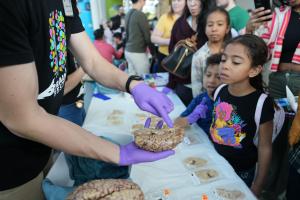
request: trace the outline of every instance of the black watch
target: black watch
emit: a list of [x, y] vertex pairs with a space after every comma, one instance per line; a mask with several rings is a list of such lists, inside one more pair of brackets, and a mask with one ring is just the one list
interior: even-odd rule
[[143, 78], [139, 76], [135, 75], [131, 75], [131, 77], [130, 75], [126, 82], [125, 87], [126, 92], [130, 93], [131, 95], [129, 87], [132, 80], [140, 81], [144, 79]]

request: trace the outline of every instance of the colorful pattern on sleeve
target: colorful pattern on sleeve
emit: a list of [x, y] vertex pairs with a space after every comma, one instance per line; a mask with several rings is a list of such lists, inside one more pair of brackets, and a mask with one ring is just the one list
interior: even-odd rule
[[212, 140], [216, 143], [223, 145], [230, 146], [238, 148], [242, 148], [242, 146], [241, 141], [246, 137], [246, 133], [242, 132], [242, 128], [246, 126], [246, 125], [239, 115], [238, 115], [236, 111], [236, 107], [226, 102], [221, 102], [219, 97], [218, 101], [216, 101], [214, 105], [213, 122], [210, 131]]
[[50, 48], [49, 55], [51, 72], [53, 78], [49, 86], [38, 95], [38, 100], [43, 99], [58, 95], [63, 89], [66, 78], [66, 69], [67, 47], [66, 36], [65, 19], [62, 11], [56, 11], [51, 12], [49, 18], [49, 40]]
[[60, 74], [61, 74], [65, 73], [66, 55], [67, 54], [66, 47], [65, 23], [64, 17], [62, 11], [54, 11], [54, 12], [50, 14], [49, 23], [50, 46], [50, 59], [51, 63], [50, 65], [57, 78]]

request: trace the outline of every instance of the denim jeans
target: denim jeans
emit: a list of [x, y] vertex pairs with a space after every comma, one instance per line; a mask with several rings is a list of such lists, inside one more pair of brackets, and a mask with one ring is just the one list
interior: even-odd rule
[[80, 108], [76, 107], [75, 103], [71, 103], [73, 104], [62, 105], [59, 110], [58, 116], [59, 116], [76, 124], [80, 126], [82, 126], [83, 122], [84, 122], [85, 116], [86, 115], [84, 107]]
[[248, 170], [238, 171], [236, 171], [236, 172], [239, 177], [244, 181], [249, 188], [250, 188], [254, 179], [255, 174], [255, 170], [256, 168], [254, 167]]

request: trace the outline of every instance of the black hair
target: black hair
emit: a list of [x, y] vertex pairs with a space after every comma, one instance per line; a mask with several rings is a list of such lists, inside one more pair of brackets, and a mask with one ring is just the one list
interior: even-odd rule
[[198, 17], [197, 34], [197, 40], [201, 47], [207, 40], [208, 42], [208, 39], [205, 33], [205, 21], [206, 21], [205, 17], [209, 11], [210, 10], [216, 7], [216, 0], [200, 0], [201, 2], [201, 11], [199, 16]]
[[118, 32], [115, 32], [113, 35], [114, 38], [118, 38], [118, 39], [122, 40], [122, 33]]
[[[268, 48], [265, 42], [260, 37], [250, 34], [244, 34], [246, 35], [241, 35], [231, 39], [225, 45], [225, 49], [228, 44], [240, 44], [247, 48], [248, 57], [250, 58], [251, 63], [251, 67], [256, 68], [254, 67], [263, 66], [267, 62], [268, 58]], [[258, 90], [265, 91], [266, 88], [264, 82], [263, 83], [262, 73], [259, 73], [257, 76], [250, 78], [250, 82], [251, 86]]]
[[213, 14], [211, 13], [219, 12], [223, 14], [225, 16], [226, 20], [225, 20], [228, 26], [229, 30], [229, 31], [225, 36], [224, 41], [231, 39], [232, 35], [231, 36], [230, 23], [230, 18], [229, 14], [224, 8], [220, 7], [214, 7], [210, 9], [207, 13], [205, 17], [204, 24], [205, 29], [207, 24], [207, 20], [209, 16], [209, 15]]
[[204, 70], [204, 72], [205, 74], [208, 68], [209, 67], [213, 65], [219, 65], [221, 61], [222, 57], [222, 54], [220, 53], [215, 53], [217, 54], [213, 54], [209, 56], [206, 60], [206, 66]]
[[138, 2], [140, 0], [132, 0], [130, 1], [134, 4]]
[[100, 40], [103, 39], [104, 33], [104, 29], [102, 25], [100, 25], [100, 28], [95, 30], [94, 32], [94, 36], [96, 40]]

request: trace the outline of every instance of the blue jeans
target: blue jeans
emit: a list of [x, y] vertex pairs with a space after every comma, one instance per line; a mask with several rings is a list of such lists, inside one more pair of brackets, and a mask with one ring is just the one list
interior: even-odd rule
[[236, 171], [237, 175], [244, 181], [249, 188], [250, 188], [254, 179], [255, 174], [255, 170], [256, 168], [254, 167], [248, 170], [240, 171]]
[[85, 112], [84, 107], [80, 108], [76, 107], [75, 103], [71, 103], [73, 104], [62, 105], [59, 110], [58, 116], [59, 116], [76, 124], [80, 126], [82, 126], [83, 123], [85, 118], [86, 113]]

